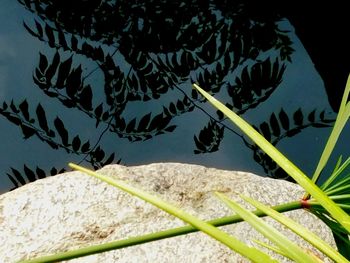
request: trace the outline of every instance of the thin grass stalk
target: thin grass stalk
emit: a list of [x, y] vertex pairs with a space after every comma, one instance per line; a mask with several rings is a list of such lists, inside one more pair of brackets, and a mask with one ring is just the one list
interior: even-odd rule
[[349, 95], [350, 89], [350, 76], [349, 74], [347, 81], [345, 89], [342, 98], [340, 106], [336, 120], [334, 126], [324, 149], [322, 153], [319, 161], [314, 173], [312, 177], [312, 182], [317, 183], [320, 174], [323, 169], [327, 163], [330, 156], [333, 150], [342, 130], [347, 122], [349, 118], [350, 112], [350, 105], [347, 103]]
[[91, 170], [69, 162], [69, 166], [74, 169], [101, 180], [121, 190], [137, 197], [161, 209], [170, 214], [175, 216], [183, 221], [192, 225], [211, 237], [215, 239], [234, 251], [249, 259], [253, 262], [273, 262], [272, 258], [265, 253], [253, 247], [250, 247], [243, 242], [221, 230], [205, 222], [194, 216], [154, 195], [140, 189], [134, 187], [122, 181], [95, 172]]
[[[350, 162], [350, 156], [342, 165], [336, 168], [334, 172], [331, 175], [320, 188], [326, 192], [327, 192], [327, 188], [331, 185], [334, 180], [336, 180], [341, 173], [349, 166]], [[337, 165], [338, 166], [338, 162]]]
[[[305, 189], [306, 192], [312, 195], [332, 216], [335, 219], [350, 233], [350, 217], [339, 207], [316, 185], [297, 167], [268, 141], [248, 123], [224, 105], [201, 88], [196, 84], [192, 85], [212, 104], [221, 111], [249, 137], [254, 142], [267, 154], [301, 186]], [[350, 80], [349, 78], [347, 90], [350, 90]], [[350, 104], [348, 109], [344, 110], [350, 113]]]
[[311, 231], [284, 215], [274, 210], [258, 201], [248, 197], [241, 195], [241, 198], [252, 205], [257, 209], [262, 211], [275, 220], [289, 228], [292, 231], [298, 235], [318, 249], [326, 255], [335, 262], [341, 263], [347, 263], [348, 261], [333, 248], [323, 240]]
[[[344, 183], [342, 183], [337, 186], [339, 188], [335, 188], [328, 191], [326, 192], [327, 196], [329, 192], [331, 196], [332, 195], [340, 195], [350, 192], [348, 191], [347, 191], [344, 193], [344, 190], [348, 190], [346, 189], [348, 185], [344, 185]], [[346, 176], [350, 176], [350, 174], [348, 175]], [[348, 179], [347, 181], [349, 181]]]
[[[248, 223], [259, 232], [271, 241], [281, 249], [285, 253], [296, 262], [303, 263], [310, 263], [315, 262], [315, 258], [306, 252], [300, 247], [295, 243], [291, 241], [288, 237], [266, 222], [252, 213], [248, 210], [244, 208], [235, 201], [229, 198], [225, 195], [216, 191], [215, 195], [216, 194], [220, 200], [224, 202], [227, 206], [242, 217]], [[251, 203], [256, 206], [256, 204]], [[257, 207], [258, 209], [263, 210], [261, 209]]]
[[[190, 225], [185, 226], [171, 229], [158, 232], [135, 237], [127, 238], [128, 239], [114, 241], [102, 244], [94, 245], [87, 247], [65, 252], [58, 253], [54, 255], [49, 255], [34, 259], [22, 261], [22, 263], [32, 263], [55, 262], [76, 258], [123, 248], [150, 242], [164, 239], [187, 234], [200, 231], [198, 229]], [[243, 220], [240, 216], [236, 215], [232, 215], [208, 221], [206, 222], [216, 227], [242, 222]], [[301, 201], [294, 201], [288, 203], [274, 206], [271, 208], [277, 211], [282, 213], [299, 209], [303, 207]], [[257, 216], [262, 217], [267, 216], [259, 210], [256, 210], [252, 212]]]

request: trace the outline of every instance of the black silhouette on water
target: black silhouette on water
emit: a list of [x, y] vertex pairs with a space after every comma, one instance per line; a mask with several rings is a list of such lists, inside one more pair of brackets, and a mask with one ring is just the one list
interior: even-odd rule
[[[283, 18], [280, 11], [267, 5], [246, 1], [223, 2], [219, 1], [139, 1], [133, 4], [128, 1], [84, 1], [17, 0], [35, 16], [32, 21], [23, 21], [23, 25], [30, 34], [56, 51], [52, 57], [42, 53], [38, 53], [38, 66], [34, 69], [33, 80], [37, 87], [52, 100], [57, 100], [65, 107], [76, 110], [95, 120], [95, 127], [104, 126], [100, 139], [108, 133], [114, 134], [131, 142], [144, 141], [175, 130], [174, 118], [198, 109], [208, 115], [208, 123], [194, 137], [195, 155], [218, 151], [225, 132], [235, 132], [225, 125], [225, 117], [219, 112], [212, 114], [205, 111], [202, 106], [205, 101], [194, 90], [190, 90], [191, 83], [195, 82], [212, 94], [224, 94], [227, 106], [240, 114], [252, 109], [269, 98], [283, 80], [283, 75], [294, 51], [288, 32], [280, 29], [280, 22]], [[48, 120], [47, 112], [40, 103], [30, 106], [25, 98], [22, 102], [4, 102], [0, 110], [0, 114], [21, 129], [25, 140], [35, 136], [55, 149], [63, 149], [69, 154], [81, 155], [83, 160], [96, 169], [112, 162], [121, 162], [115, 159], [117, 153], [106, 153], [100, 140], [94, 143], [67, 129], [63, 117], [56, 116], [51, 124]], [[293, 136], [308, 127], [328, 127], [333, 120], [326, 118], [324, 111], [313, 111], [305, 114], [301, 109], [293, 113], [286, 113], [283, 109], [278, 113], [272, 113], [270, 119], [261, 123], [256, 129], [275, 145], [284, 138]], [[49, 173], [38, 167], [34, 169], [24, 165], [23, 173], [13, 167], [8, 175], [15, 188], [50, 174], [54, 175], [65, 170], [53, 167]], [[283, 171], [267, 156], [241, 134], [237, 134], [253, 152], [254, 160], [261, 164], [267, 174], [273, 177], [289, 179]], [[139, 113], [127, 118], [123, 116], [124, 111], [135, 101], [140, 103], [151, 101], [162, 105], [162, 110], [158, 112]], [[85, 71], [81, 58], [88, 59], [96, 63], [96, 70], [103, 74], [103, 85], [94, 87], [85, 82], [92, 72]], [[173, 101], [164, 103], [162, 99], [165, 94], [174, 92]], [[94, 95], [102, 92], [105, 98], [97, 103], [93, 101]]]

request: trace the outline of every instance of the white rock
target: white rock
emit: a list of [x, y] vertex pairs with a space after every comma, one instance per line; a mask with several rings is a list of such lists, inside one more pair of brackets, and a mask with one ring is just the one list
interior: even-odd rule
[[[99, 180], [78, 172], [68, 172], [63, 174], [42, 179], [0, 196], [0, 262], [7, 263], [74, 249], [93, 244], [103, 243], [172, 228], [184, 225], [182, 221], [137, 198], [123, 192]], [[266, 178], [243, 172], [227, 171], [195, 165], [175, 163], [157, 163], [143, 166], [128, 167], [117, 165], [107, 166], [97, 172], [126, 181], [130, 184], [157, 195], [197, 217], [207, 220], [232, 214], [232, 212], [215, 197], [214, 192], [218, 191], [243, 204], [237, 194], [244, 194], [270, 205], [297, 200], [303, 195], [303, 190], [297, 185], [285, 181]], [[69, 262], [168, 262], [194, 263], [205, 262], [246, 262], [247, 260], [236, 254], [220, 243], [202, 233], [196, 233], [175, 237], [76, 259]], [[335, 247], [331, 233], [325, 225], [313, 215], [303, 210], [285, 213], [310, 229]], [[266, 240], [246, 223], [240, 223], [223, 227], [226, 231], [250, 245], [255, 245], [252, 239]], [[299, 238], [290, 232], [285, 233], [307, 249], [312, 249]], [[266, 219], [280, 229], [285, 230], [272, 220]], [[323, 255], [316, 251], [317, 255], [324, 260]]]

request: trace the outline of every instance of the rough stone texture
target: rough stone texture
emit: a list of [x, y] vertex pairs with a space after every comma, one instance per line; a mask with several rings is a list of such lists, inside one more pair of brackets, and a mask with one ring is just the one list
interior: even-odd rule
[[[37, 181], [0, 196], [0, 262], [6, 263], [41, 256], [85, 246], [124, 238], [171, 228], [183, 225], [183, 222], [142, 201], [96, 179], [77, 172], [70, 172]], [[135, 186], [155, 194], [177, 205], [192, 214], [206, 220], [232, 214], [214, 195], [214, 191], [219, 191], [242, 203], [237, 195], [241, 193], [252, 197], [270, 205], [296, 200], [302, 196], [303, 191], [299, 186], [283, 181], [260, 177], [251, 173], [227, 171], [195, 165], [175, 163], [159, 163], [142, 166], [128, 167], [117, 165], [106, 166], [98, 172], [124, 180]], [[181, 236], [72, 260], [71, 262], [179, 262], [183, 263], [210, 262], [243, 262], [247, 261], [224, 246], [202, 233], [193, 233], [185, 236]], [[291, 217], [311, 229], [325, 240], [335, 246], [331, 234], [324, 224], [307, 211], [300, 210], [286, 213]], [[245, 222], [224, 227], [225, 230], [251, 245], [253, 238], [264, 239]], [[292, 239], [301, 242], [299, 238], [288, 232]], [[306, 249], [312, 249], [303, 243]], [[275, 223], [279, 229], [283, 228]], [[323, 255], [318, 254], [322, 259]]]

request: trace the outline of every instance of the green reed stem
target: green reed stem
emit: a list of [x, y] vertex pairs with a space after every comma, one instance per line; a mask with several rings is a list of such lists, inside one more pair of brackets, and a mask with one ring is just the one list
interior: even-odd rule
[[[158, 232], [135, 237], [127, 238], [128, 239], [114, 241], [107, 243], [89, 246], [89, 247], [80, 248], [75, 250], [64, 252], [29, 260], [21, 261], [23, 263], [28, 263], [57, 262], [90, 255], [94, 254], [127, 247], [154, 241], [191, 233], [200, 231], [194, 227], [190, 225], [175, 228]], [[237, 223], [243, 221], [241, 217], [237, 215], [232, 215], [208, 221], [206, 222], [214, 226], [222, 226]], [[284, 204], [278, 205], [271, 207], [275, 210], [279, 212], [283, 212], [290, 211], [302, 208], [302, 204], [301, 201], [295, 201]], [[263, 217], [267, 215], [259, 210], [255, 210], [253, 213], [258, 216]]]

